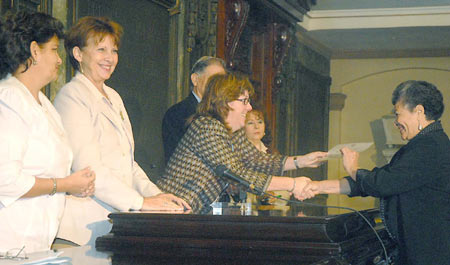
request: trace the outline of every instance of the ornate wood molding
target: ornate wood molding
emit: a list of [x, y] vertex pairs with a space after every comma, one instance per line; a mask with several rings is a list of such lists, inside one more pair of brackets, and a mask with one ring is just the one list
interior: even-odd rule
[[197, 1], [188, 1], [187, 28], [187, 46], [186, 48], [188, 52], [194, 54], [195, 60], [202, 56], [207, 55], [216, 56], [216, 44], [218, 0], [204, 1], [206, 0], [199, 0]]
[[233, 0], [229, 1], [225, 1], [225, 24], [224, 54], [223, 55], [225, 60], [230, 68], [234, 68], [233, 60], [240, 37], [243, 31], [247, 21], [249, 12], [249, 5], [247, 1], [241, 0]]
[[5, 1], [0, 1], [1, 13], [5, 13], [8, 10], [21, 10], [38, 11], [48, 13], [52, 14], [51, 13], [49, 7], [50, 6], [51, 8], [51, 0], [3, 0]]
[[170, 16], [172, 16], [180, 13], [181, 11], [181, 4], [180, 0], [176, 0], [176, 4], [173, 6], [169, 8], [168, 9]]
[[273, 63], [274, 69], [274, 76], [272, 89], [273, 99], [275, 98], [283, 84], [283, 79], [281, 73], [283, 63], [284, 59], [287, 54], [289, 50], [292, 38], [294, 34], [291, 28], [284, 24], [280, 24], [276, 23], [274, 26], [274, 44], [275, 42], [274, 49]]

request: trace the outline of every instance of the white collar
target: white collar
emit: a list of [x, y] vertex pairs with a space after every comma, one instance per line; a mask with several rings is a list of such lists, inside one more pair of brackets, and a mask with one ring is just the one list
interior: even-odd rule
[[198, 102], [199, 104], [201, 101], [201, 100], [199, 96], [192, 90], [192, 93]]

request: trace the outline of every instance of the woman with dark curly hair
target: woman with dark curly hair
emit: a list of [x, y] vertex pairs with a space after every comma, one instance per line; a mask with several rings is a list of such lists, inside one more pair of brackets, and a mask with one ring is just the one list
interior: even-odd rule
[[424, 81], [410, 81], [402, 82], [394, 91], [392, 98], [392, 103], [395, 107], [396, 120], [395, 124], [398, 128], [403, 139], [410, 141], [396, 153], [390, 163], [380, 168], [375, 168], [371, 170], [359, 169], [358, 164], [358, 153], [346, 148], [342, 149], [344, 168], [350, 176], [340, 180], [329, 180], [318, 182], [312, 182], [305, 188], [315, 194], [322, 193], [340, 193], [352, 196], [373, 196], [381, 199], [380, 208], [384, 223], [391, 237], [398, 243], [399, 253], [399, 261], [395, 264], [412, 265], [448, 265], [450, 261], [450, 141], [439, 120], [444, 110], [443, 97], [440, 91], [433, 85]]
[[6, 16], [0, 29], [0, 77], [5, 78], [0, 81], [0, 232], [0, 252], [5, 252], [11, 249], [22, 248], [27, 252], [41, 251], [50, 249], [58, 229], [65, 202], [65, 192], [86, 197], [93, 194], [95, 174], [87, 168], [69, 175], [72, 162], [72, 152], [59, 115], [46, 97], [40, 90], [57, 77], [61, 60], [57, 52], [60, 38], [64, 36], [62, 23], [50, 16], [42, 13], [20, 12]]

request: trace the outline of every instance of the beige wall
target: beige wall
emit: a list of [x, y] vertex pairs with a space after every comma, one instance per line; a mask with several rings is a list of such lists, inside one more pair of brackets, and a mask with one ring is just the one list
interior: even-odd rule
[[[329, 148], [339, 143], [362, 142], [380, 142], [377, 133], [373, 133], [372, 124], [383, 116], [392, 114], [391, 94], [394, 88], [400, 83], [406, 80], [424, 80], [435, 84], [443, 94], [446, 107], [442, 120], [445, 132], [450, 133], [450, 57], [442, 57], [438, 58], [411, 58], [389, 59], [371, 59], [331, 60], [331, 74], [332, 80], [331, 93], [344, 93], [347, 97], [344, 108], [340, 111], [330, 111], [330, 119]], [[351, 207], [358, 209], [375, 208], [378, 204], [374, 198], [349, 198], [343, 195], [330, 195], [328, 205], [337, 205]], [[386, 162], [374, 145], [369, 150], [360, 154], [360, 167], [371, 169], [376, 166], [382, 166]], [[329, 179], [341, 178], [346, 175], [340, 160], [329, 161], [328, 170]]]

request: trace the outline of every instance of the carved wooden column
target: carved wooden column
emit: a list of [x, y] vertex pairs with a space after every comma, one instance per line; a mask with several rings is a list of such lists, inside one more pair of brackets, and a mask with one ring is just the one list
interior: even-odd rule
[[[282, 63], [288, 49], [292, 34], [287, 25], [276, 23], [270, 23], [264, 27], [263, 31], [256, 34], [253, 38], [253, 42], [251, 60], [251, 77], [254, 82], [258, 98], [254, 106], [265, 111], [268, 119], [267, 122], [271, 131], [273, 139], [276, 140], [276, 111], [274, 99], [279, 91], [281, 86], [283, 86], [283, 80], [280, 75]], [[274, 148], [276, 141], [272, 141], [272, 148]]]
[[2, 14], [6, 12], [8, 10], [23, 10], [38, 11], [48, 13], [52, 13], [47, 11], [51, 11], [51, 7], [52, 1], [44, 0], [2, 0], [1, 2], [0, 0], [1, 6], [1, 12]]
[[175, 5], [168, 9], [170, 17], [169, 20], [169, 50], [168, 89], [167, 107], [168, 107], [183, 99], [184, 94], [183, 85], [184, 87], [185, 67], [185, 57], [184, 55], [185, 51], [184, 46], [185, 42], [184, 38], [185, 24], [185, 1], [179, 1], [177, 0]]
[[172, 105], [186, 97], [190, 90], [190, 70], [194, 62], [199, 58], [206, 55], [216, 56], [217, 17], [218, 7], [218, 0], [199, 0], [191, 1], [177, 0], [175, 5], [170, 11], [171, 19], [169, 53], [170, 57], [169, 84], [169, 91], [168, 106]]
[[224, 59], [227, 64], [231, 69], [235, 68], [234, 57], [241, 35], [246, 24], [249, 12], [249, 4], [243, 0], [220, 0], [218, 7], [218, 18], [217, 41], [217, 56]]

